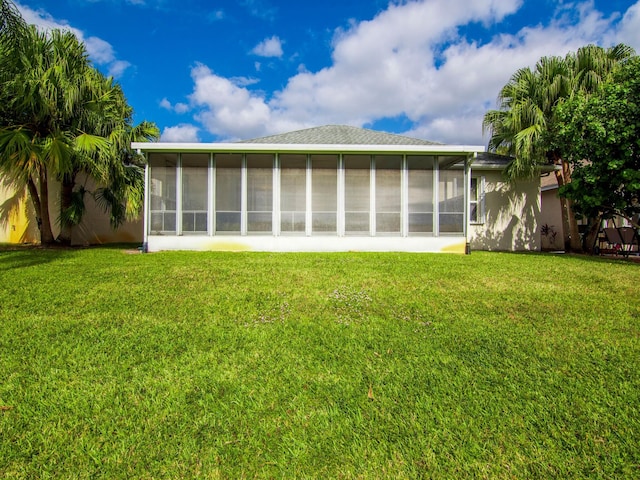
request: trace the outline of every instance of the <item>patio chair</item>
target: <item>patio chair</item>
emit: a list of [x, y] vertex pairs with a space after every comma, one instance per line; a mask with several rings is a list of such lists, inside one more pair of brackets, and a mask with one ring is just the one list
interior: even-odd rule
[[604, 229], [604, 233], [606, 238], [606, 242], [612, 247], [616, 254], [620, 254], [626, 257], [632, 254], [638, 254], [640, 249], [639, 248], [638, 235], [635, 229], [631, 227], [609, 227]]

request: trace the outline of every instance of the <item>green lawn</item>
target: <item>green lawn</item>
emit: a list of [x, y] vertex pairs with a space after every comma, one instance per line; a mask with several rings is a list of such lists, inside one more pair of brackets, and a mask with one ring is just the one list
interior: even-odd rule
[[0, 252], [0, 477], [5, 478], [547, 478], [640, 478], [640, 265], [624, 261], [565, 256], [474, 253], [470, 256], [417, 254], [332, 254], [180, 253], [130, 254], [116, 248], [77, 250], [20, 249]]

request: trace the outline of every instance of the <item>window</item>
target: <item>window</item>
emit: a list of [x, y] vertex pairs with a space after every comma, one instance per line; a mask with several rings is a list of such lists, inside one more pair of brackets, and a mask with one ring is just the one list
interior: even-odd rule
[[161, 153], [149, 153], [150, 181], [150, 223], [149, 225], [150, 233], [155, 234], [169, 233], [176, 234], [176, 228], [177, 188], [176, 190], [177, 176], [176, 170], [177, 164], [177, 154]]
[[183, 233], [206, 233], [208, 229], [208, 174], [209, 154], [182, 154], [182, 229]]
[[400, 234], [401, 230], [401, 205], [402, 201], [401, 190], [401, 172], [402, 156], [375, 156], [375, 199], [376, 221], [376, 234], [383, 233], [391, 233]]
[[439, 157], [439, 186], [438, 190], [439, 194], [439, 233], [464, 233], [464, 200], [465, 196], [464, 175], [464, 157], [456, 156], [458, 157]]
[[312, 231], [315, 233], [321, 232], [328, 233], [337, 233], [337, 171], [338, 159], [336, 155], [312, 155], [311, 159], [312, 169]]
[[273, 163], [274, 159], [273, 155], [267, 154], [247, 154], [247, 232], [251, 233], [266, 232], [270, 233], [272, 229], [273, 195]]
[[409, 234], [433, 233], [433, 173], [434, 157], [430, 156], [407, 156], [408, 170], [408, 208]]
[[306, 155], [280, 155], [280, 183], [281, 233], [285, 234], [297, 232], [304, 233], [306, 224]]
[[371, 164], [371, 157], [367, 155], [344, 155], [345, 181], [345, 234], [368, 234], [370, 230], [370, 196], [371, 184], [370, 180]]
[[484, 193], [485, 177], [472, 177], [471, 182], [469, 202], [469, 221], [473, 224], [482, 224], [485, 222], [484, 199]]
[[215, 209], [216, 233], [240, 233], [241, 227], [241, 154], [216, 154], [215, 159], [216, 175], [215, 184]]

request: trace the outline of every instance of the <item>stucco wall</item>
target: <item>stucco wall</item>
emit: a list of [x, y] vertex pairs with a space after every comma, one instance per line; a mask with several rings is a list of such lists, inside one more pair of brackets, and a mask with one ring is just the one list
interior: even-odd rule
[[[37, 243], [41, 239], [37, 227], [35, 214], [30, 198], [25, 194], [18, 194], [11, 188], [0, 184], [0, 243]], [[138, 220], [131, 222], [126, 222], [118, 230], [113, 230], [109, 223], [108, 217], [96, 204], [91, 195], [86, 195], [85, 200], [86, 210], [82, 223], [74, 228], [72, 236], [72, 244], [81, 245], [127, 242], [138, 242], [142, 244], [143, 236], [142, 215]], [[57, 236], [60, 230], [57, 222], [59, 211], [60, 183], [55, 181], [49, 181], [49, 207], [53, 236]], [[87, 181], [84, 187], [91, 191], [95, 189], [93, 181]]]
[[0, 184], [0, 243], [34, 243], [39, 241], [39, 234], [35, 220], [35, 216], [32, 205], [28, 197], [22, 193], [17, 193], [12, 187]]
[[563, 234], [562, 209], [557, 188], [546, 190], [541, 193], [541, 209], [540, 224], [542, 229], [541, 240], [542, 249], [556, 250], [560, 250], [564, 249]]
[[485, 220], [484, 224], [469, 226], [469, 239], [472, 250], [536, 251], [541, 249], [540, 226], [540, 211], [541, 207], [539, 179], [520, 181], [514, 184], [505, 181], [501, 172], [488, 171], [484, 172], [473, 171], [474, 175], [481, 175], [485, 177]]

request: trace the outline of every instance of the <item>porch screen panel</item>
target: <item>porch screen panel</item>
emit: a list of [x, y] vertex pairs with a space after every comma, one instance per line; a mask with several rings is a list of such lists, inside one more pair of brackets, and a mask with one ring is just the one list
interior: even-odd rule
[[250, 233], [267, 232], [272, 232], [273, 192], [273, 170], [274, 156], [270, 154], [247, 154], [247, 230]]
[[280, 184], [281, 234], [298, 232], [305, 233], [306, 201], [306, 155], [281, 154], [280, 157]]
[[408, 208], [409, 234], [425, 234], [433, 232], [433, 174], [434, 156], [407, 156], [408, 172]]
[[345, 234], [368, 234], [370, 227], [370, 179], [371, 157], [367, 155], [344, 155], [345, 181]]
[[215, 185], [215, 213], [216, 233], [235, 233], [239, 234], [241, 230], [241, 154], [215, 154], [215, 161], [216, 174]]
[[399, 234], [401, 231], [401, 168], [402, 156], [375, 156], [375, 163], [376, 172], [375, 177], [375, 196], [376, 218], [376, 233], [395, 233]]
[[337, 233], [337, 175], [338, 157], [335, 155], [312, 155], [311, 159], [312, 169], [312, 229], [313, 233]]
[[440, 233], [464, 233], [464, 200], [465, 196], [464, 169], [464, 157], [456, 156], [449, 157], [439, 157], [440, 166], [439, 179], [439, 229]]
[[149, 153], [150, 183], [150, 218], [149, 229], [151, 234], [176, 234], [176, 218], [177, 196], [176, 179], [177, 181], [177, 154], [163, 153]]
[[193, 233], [206, 234], [208, 229], [208, 172], [209, 154], [182, 154], [182, 230], [184, 234]]

